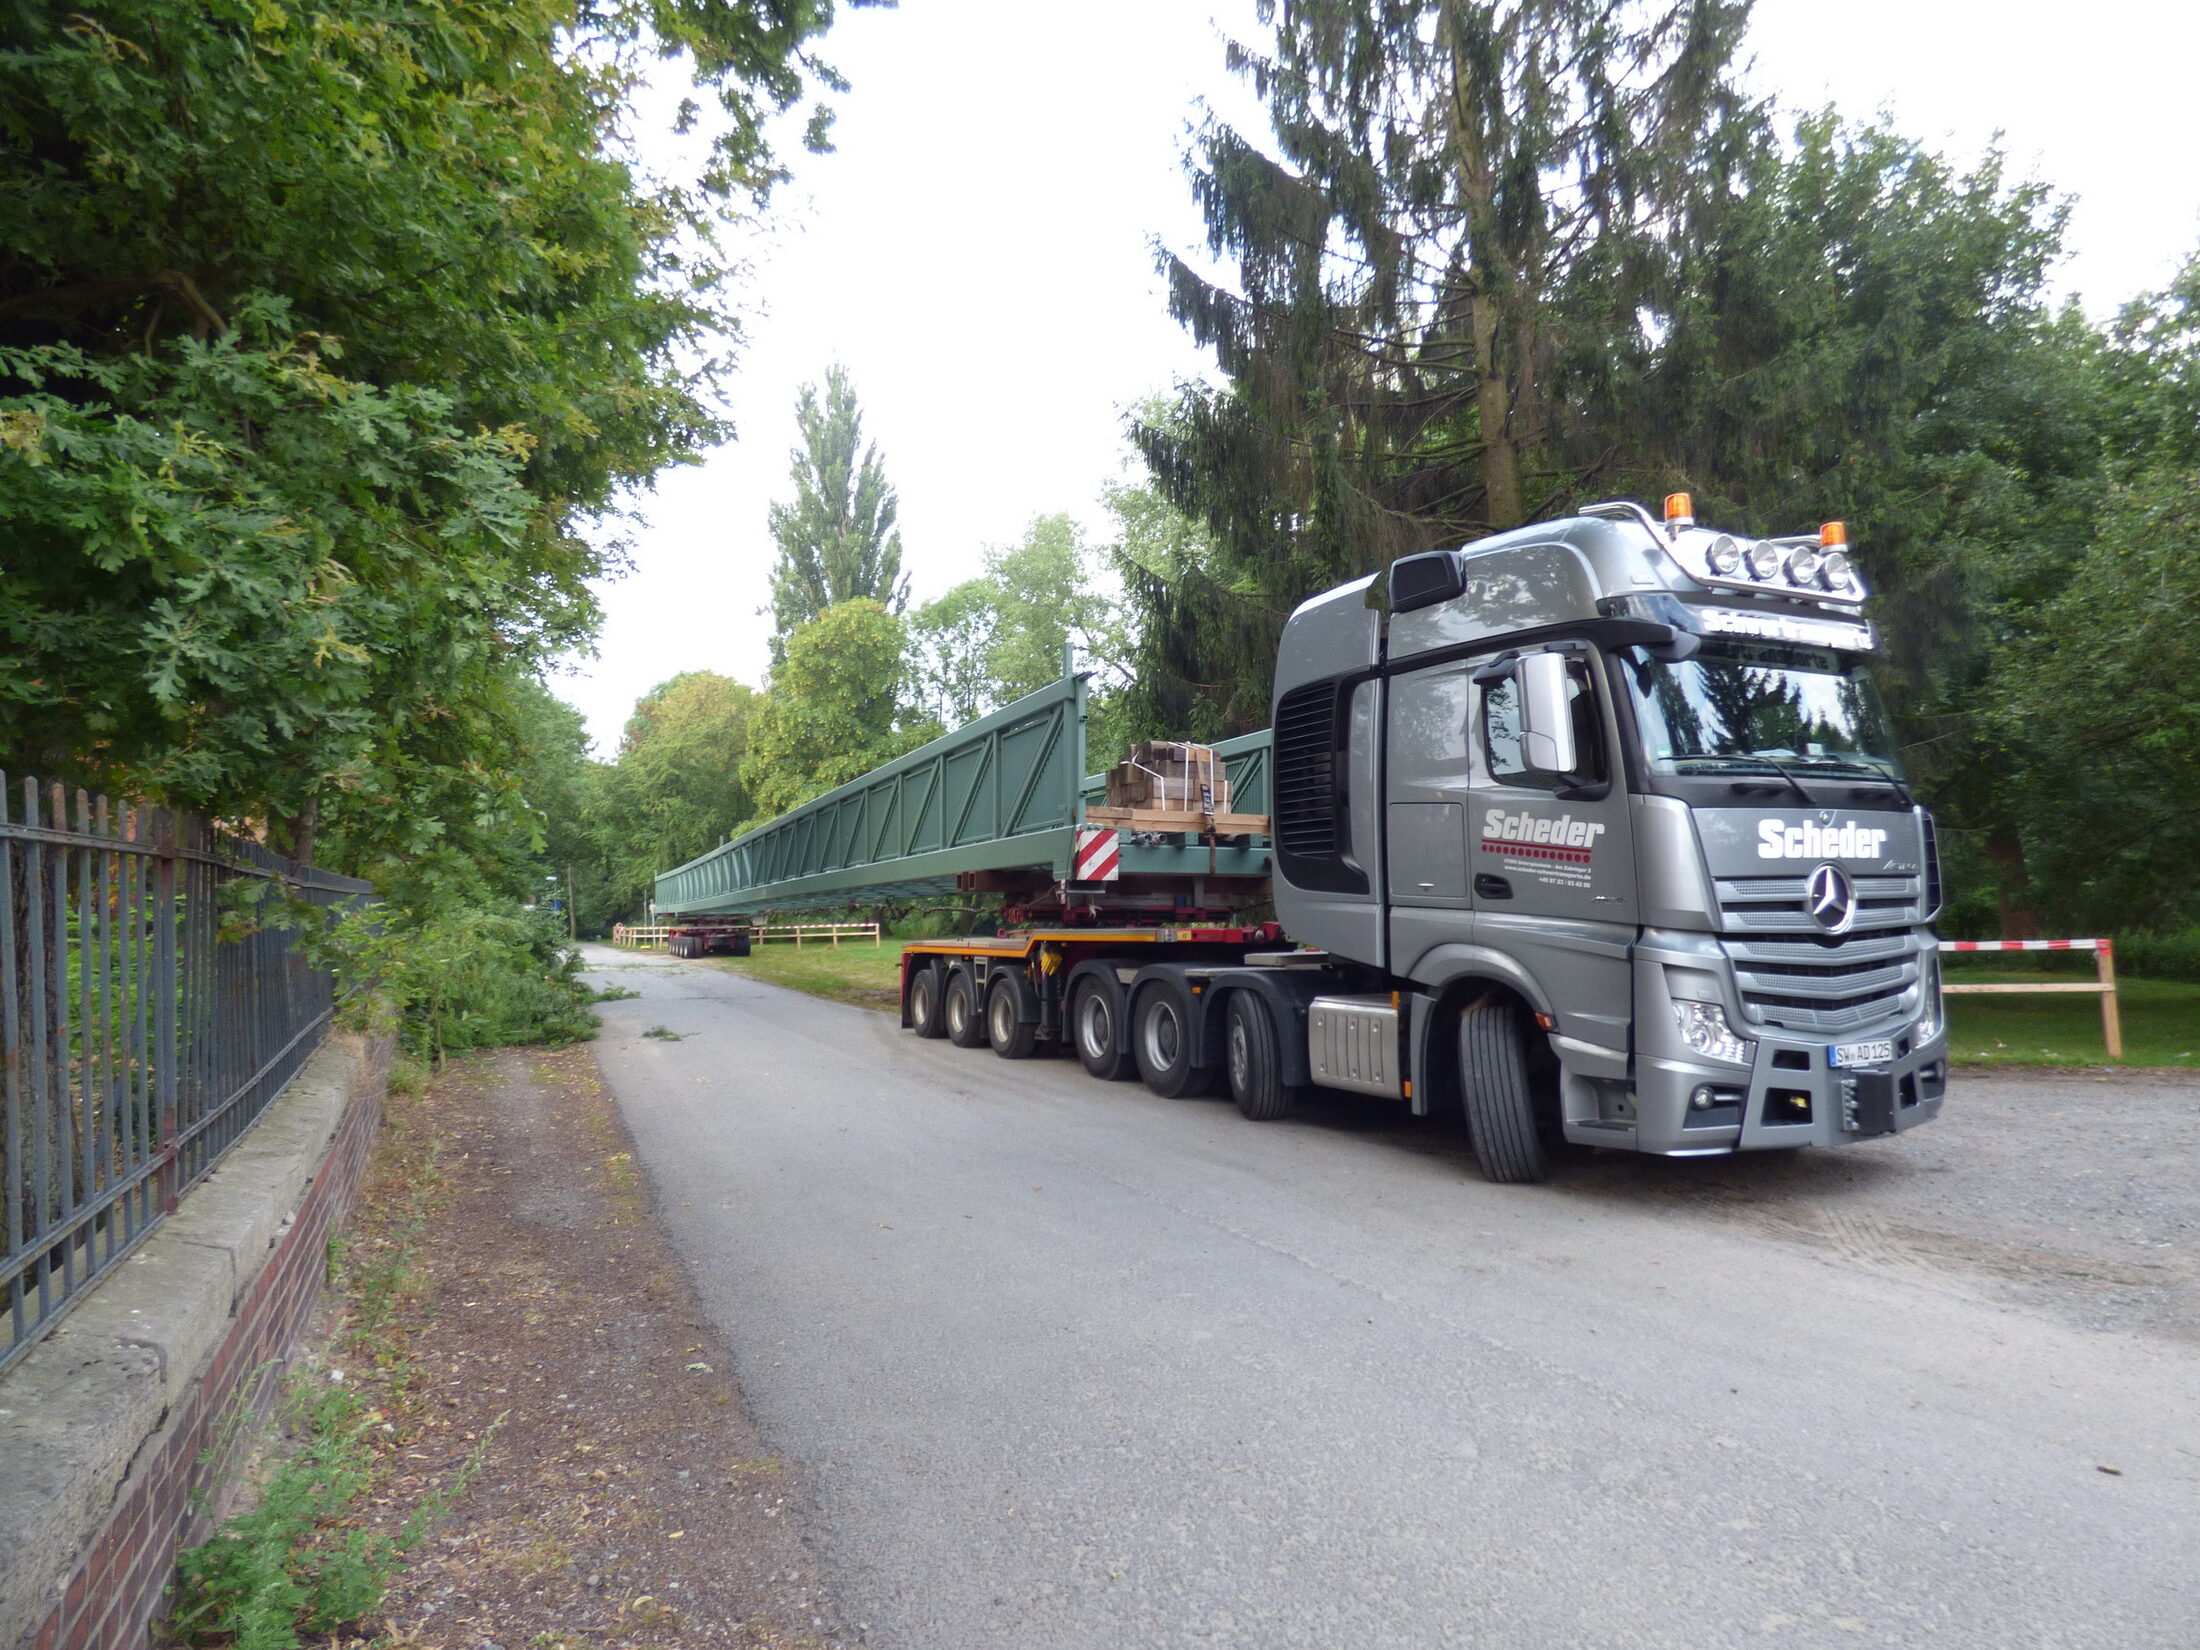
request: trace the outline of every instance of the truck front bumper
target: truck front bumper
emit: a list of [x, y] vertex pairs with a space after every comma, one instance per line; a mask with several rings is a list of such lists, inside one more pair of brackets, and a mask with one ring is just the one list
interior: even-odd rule
[[1902, 1131], [1937, 1117], [1943, 1103], [1948, 1068], [1945, 1032], [1920, 1041], [1907, 1028], [1887, 1034], [1897, 1053], [1891, 1062], [1858, 1070], [1833, 1067], [1829, 1044], [1760, 1033], [1754, 1065], [1747, 1069], [1657, 1057], [1637, 1057], [1634, 1085], [1635, 1149], [1661, 1155], [1712, 1155], [1735, 1151], [1849, 1143]]
[[[1908, 1130], [1937, 1116], [1943, 1104], [1948, 1071], [1945, 1019], [1912, 988], [1880, 1022], [1845, 1032], [1839, 1045], [1799, 1032], [1746, 1021], [1717, 948], [1694, 936], [1661, 936], [1662, 944], [1638, 946], [1634, 984], [1635, 1045], [1629, 1065], [1596, 1071], [1567, 1059], [1566, 1135], [1576, 1141], [1673, 1156], [1718, 1155], [1737, 1151], [1845, 1144]], [[1693, 1002], [1724, 998], [1720, 1006], [1732, 1031], [1754, 1044], [1747, 1066], [1709, 1058], [1684, 1042], [1676, 1029], [1674, 981], [1693, 987], [1680, 995]], [[1892, 1057], [1859, 1069], [1834, 1065], [1835, 1046], [1886, 1041]], [[1925, 1036], [1927, 1018], [1938, 1021]]]

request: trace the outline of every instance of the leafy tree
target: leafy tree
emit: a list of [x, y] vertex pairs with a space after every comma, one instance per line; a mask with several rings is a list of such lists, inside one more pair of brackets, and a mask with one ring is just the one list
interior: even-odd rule
[[2061, 580], [2031, 579], [1997, 616], [1998, 639], [1966, 719], [1997, 848], [1987, 868], [1998, 886], [2004, 930], [2058, 926], [2171, 928], [2200, 921], [2200, 718], [2192, 688], [2200, 673], [2200, 330], [2200, 257], [2194, 258], [2165, 293], [2131, 303], [2087, 357], [2088, 411], [2100, 432], [2102, 481], [2089, 544], [2061, 567]]
[[[809, 43], [830, 21], [830, 0], [723, 6], [696, 0], [309, 0], [276, 8], [225, 0], [114, 0], [81, 8], [12, 7], [0, 32], [0, 507], [14, 547], [0, 576], [0, 737], [13, 763], [268, 824], [273, 841], [422, 889], [462, 884], [469, 855], [495, 860], [519, 802], [506, 764], [520, 679], [588, 633], [599, 558], [575, 528], [619, 491], [724, 434], [706, 401], [712, 336], [732, 330], [715, 227], [758, 201], [780, 171], [761, 126], [801, 94]], [[616, 153], [645, 59], [683, 51], [726, 117], [703, 176], [649, 185]]]
[[1114, 604], [1095, 586], [1095, 556], [1072, 517], [1059, 514], [1034, 519], [1019, 544], [987, 550], [981, 574], [919, 609], [909, 623], [917, 654], [917, 691], [926, 711], [948, 725], [966, 722], [1051, 683], [1061, 676], [1065, 644], [1076, 642], [1088, 660], [1105, 668], [1116, 652]]
[[899, 613], [907, 599], [907, 580], [900, 574], [901, 544], [895, 524], [899, 505], [876, 449], [863, 441], [860, 411], [848, 373], [837, 365], [829, 367], [822, 402], [815, 384], [801, 388], [797, 410], [801, 444], [790, 457], [795, 500], [771, 506], [770, 525], [779, 553], [772, 573], [773, 659], [780, 661], [787, 639], [799, 625], [815, 621], [834, 605], [858, 598], [878, 601], [888, 613]]
[[902, 621], [877, 600], [860, 597], [833, 605], [787, 637], [784, 662], [774, 670], [769, 689], [754, 710], [741, 773], [759, 822], [766, 821], [924, 742], [939, 730], [921, 721], [903, 722], [901, 707], [906, 641]]
[[741, 772], [758, 698], [754, 689], [713, 672], [699, 671], [674, 677], [639, 700], [626, 726], [616, 763], [597, 765], [585, 804], [587, 832], [602, 879], [601, 904], [584, 907], [597, 920], [638, 915], [658, 873], [704, 852], [738, 829], [753, 811]]

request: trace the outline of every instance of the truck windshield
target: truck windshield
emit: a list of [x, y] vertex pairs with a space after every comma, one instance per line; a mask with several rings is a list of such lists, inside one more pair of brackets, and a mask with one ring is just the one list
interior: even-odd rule
[[1703, 776], [1756, 772], [1903, 782], [1892, 729], [1872, 681], [1860, 663], [1828, 650], [1773, 644], [1705, 641], [1697, 654], [1680, 663], [1656, 660], [1638, 648], [1622, 654], [1622, 665], [1638, 710], [1645, 755], [1654, 773]]

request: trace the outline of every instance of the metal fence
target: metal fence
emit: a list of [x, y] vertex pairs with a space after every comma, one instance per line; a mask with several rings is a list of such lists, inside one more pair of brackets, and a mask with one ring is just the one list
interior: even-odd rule
[[122, 1258], [231, 1147], [319, 1044], [334, 1011], [334, 979], [305, 956], [298, 929], [254, 922], [240, 897], [255, 884], [328, 909], [368, 895], [368, 884], [301, 866], [189, 816], [0, 776], [0, 1190], [5, 1206], [5, 1252], [0, 1254], [0, 1369], [14, 1360], [95, 1280]]

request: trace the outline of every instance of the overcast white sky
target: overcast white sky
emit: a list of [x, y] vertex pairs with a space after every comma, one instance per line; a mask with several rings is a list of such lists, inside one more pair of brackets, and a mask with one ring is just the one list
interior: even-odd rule
[[[973, 573], [984, 546], [1014, 540], [1032, 516], [1067, 509], [1099, 527], [1098, 490], [1124, 463], [1123, 411], [1205, 365], [1166, 313], [1149, 246], [1155, 236], [1188, 250], [1200, 239], [1179, 156], [1201, 96], [1243, 107], [1221, 64], [1225, 33], [1251, 34], [1250, 0], [905, 0], [897, 11], [845, 11], [823, 54], [851, 78], [829, 157], [800, 155], [757, 254], [748, 342], [728, 396], [738, 439], [633, 502], [633, 570], [602, 590], [607, 617], [596, 656], [553, 685], [586, 713], [600, 755], [610, 755], [635, 698], [679, 670], [709, 668], [755, 683], [765, 671], [769, 501], [785, 494], [795, 392], [836, 358], [848, 367], [900, 498], [905, 561], [920, 602]], [[2200, 61], [2200, 8], [2185, 0], [1758, 0], [1753, 37], [1757, 85], [1796, 109], [1833, 101], [1858, 118], [1886, 109], [1902, 129], [1968, 160], [2000, 129], [2014, 169], [2077, 197], [2059, 287], [2098, 314], [2163, 281], [2200, 241], [2200, 163], [2194, 156], [2190, 78]]]

